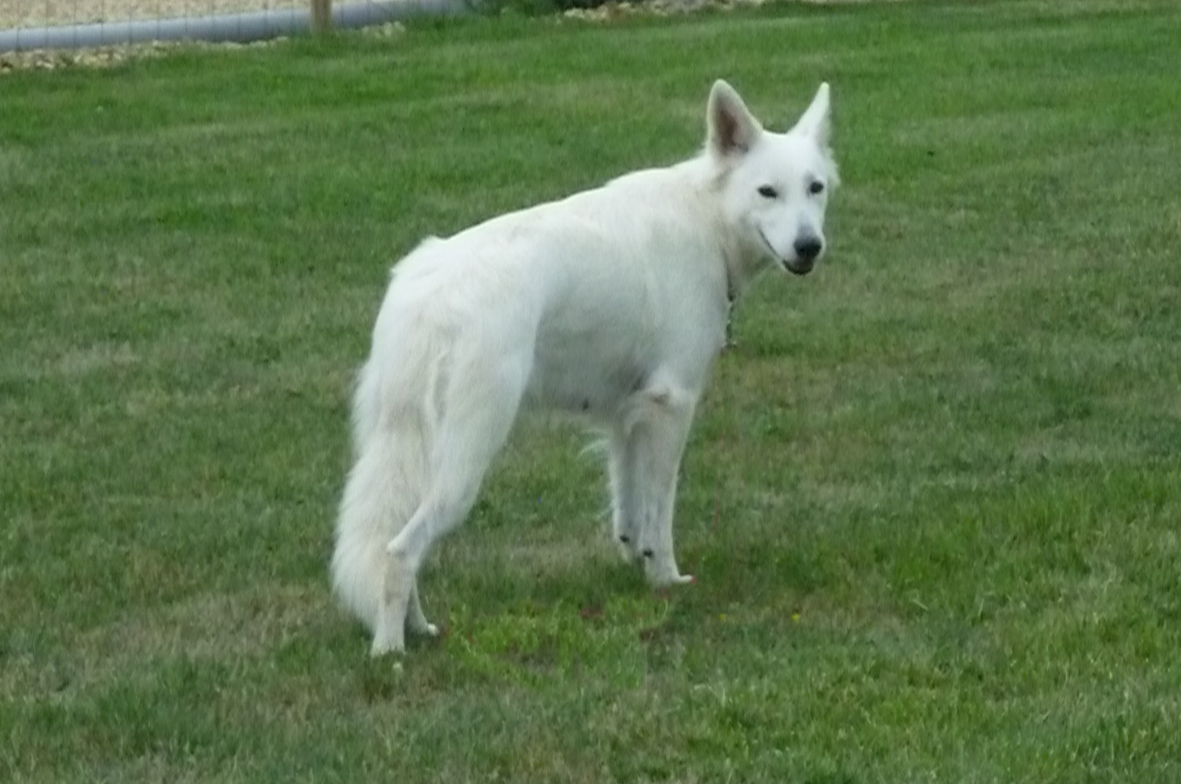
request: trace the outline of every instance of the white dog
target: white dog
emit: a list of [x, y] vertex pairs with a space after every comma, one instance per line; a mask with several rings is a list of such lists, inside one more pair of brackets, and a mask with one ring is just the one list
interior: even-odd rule
[[787, 134], [766, 132], [727, 82], [717, 81], [708, 97], [706, 145], [701, 155], [677, 165], [628, 174], [592, 191], [495, 218], [446, 239], [429, 238], [397, 265], [375, 325], [371, 357], [361, 371], [354, 401], [355, 462], [340, 507], [332, 569], [334, 587], [342, 602], [373, 631], [372, 654], [403, 651], [405, 630], [437, 634], [422, 613], [415, 575], [435, 541], [462, 523], [476, 497], [481, 481], [524, 405], [578, 413], [607, 434], [614, 535], [629, 558], [640, 561], [654, 586], [688, 582], [675, 563], [672, 524], [678, 468], [697, 403], [724, 340], [730, 304], [762, 269], [775, 265], [805, 275], [825, 250], [823, 223], [828, 194], [838, 179], [829, 146], [829, 88], [823, 83], [805, 113]]

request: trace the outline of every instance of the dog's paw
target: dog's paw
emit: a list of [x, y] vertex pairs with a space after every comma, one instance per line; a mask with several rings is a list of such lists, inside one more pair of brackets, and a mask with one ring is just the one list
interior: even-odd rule
[[679, 575], [671, 581], [660, 585], [653, 585], [653, 594], [662, 601], [671, 601], [680, 586], [690, 584], [696, 584], [697, 580], [694, 575]]
[[409, 630], [416, 634], [433, 637], [439, 636], [440, 632], [440, 628], [436, 625], [428, 621], [424, 618], [410, 618], [407, 623]]
[[401, 656], [404, 652], [404, 648], [397, 648], [387, 645], [381, 645], [373, 644], [370, 649], [370, 657], [376, 659], [388, 656]]
[[652, 550], [646, 549], [642, 551], [646, 575], [652, 587], [658, 590], [680, 585], [695, 583], [697, 578], [690, 574], [681, 574], [674, 561], [670, 557], [658, 558]]
[[392, 635], [376, 635], [373, 640], [370, 650], [370, 654], [371, 658], [378, 658], [389, 655], [402, 655], [405, 651], [404, 644], [404, 640], [395, 639]]

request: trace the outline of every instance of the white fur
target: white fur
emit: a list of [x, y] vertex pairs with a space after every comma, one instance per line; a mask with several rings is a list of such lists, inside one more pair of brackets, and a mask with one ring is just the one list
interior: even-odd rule
[[762, 269], [775, 264], [802, 275], [823, 250], [823, 221], [828, 192], [838, 179], [829, 146], [829, 91], [824, 84], [796, 126], [785, 135], [764, 131], [729, 85], [719, 80], [709, 94], [706, 149], [697, 157], [667, 168], [639, 171], [563, 200], [497, 217], [447, 239], [429, 238], [397, 265], [374, 329], [371, 357], [361, 371], [353, 405], [356, 458], [341, 503], [332, 568], [334, 587], [344, 604], [373, 631], [372, 654], [404, 650], [404, 628], [434, 635], [417, 599], [416, 574], [433, 543], [462, 522], [474, 501], [486, 470], [524, 404], [582, 415], [607, 434], [614, 534], [628, 557], [642, 562], [648, 578], [656, 587], [689, 581], [674, 560], [672, 522], [679, 464], [696, 405], [723, 342], [730, 303]]

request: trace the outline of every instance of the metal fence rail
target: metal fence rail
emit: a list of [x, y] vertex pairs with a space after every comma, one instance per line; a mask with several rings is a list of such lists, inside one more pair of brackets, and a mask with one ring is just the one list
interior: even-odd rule
[[[97, 47], [146, 42], [197, 40], [215, 42], [247, 42], [308, 32], [313, 26], [309, 6], [278, 8], [237, 13], [155, 19], [137, 19], [121, 21], [11, 28], [0, 31], [0, 52]], [[343, 28], [356, 28], [399, 20], [421, 14], [457, 14], [466, 11], [469, 6], [462, 0], [366, 0], [362, 2], [345, 3], [332, 8], [333, 26]]]

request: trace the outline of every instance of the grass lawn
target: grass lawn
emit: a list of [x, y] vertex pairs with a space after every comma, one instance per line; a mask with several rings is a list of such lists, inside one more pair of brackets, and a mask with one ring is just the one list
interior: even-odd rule
[[[421, 21], [402, 34], [288, 42], [265, 48], [188, 50], [106, 71], [21, 72], [0, 77], [0, 780], [19, 782], [344, 781], [455, 782], [1181, 782], [1181, 7], [1171, 0], [1014, 1], [799, 6], [594, 25], [549, 19]], [[332, 603], [326, 578], [335, 506], [349, 462], [347, 400], [392, 263], [422, 237], [693, 154], [701, 142], [705, 96], [714, 77], [728, 77], [767, 124], [780, 127], [802, 109], [822, 78], [832, 81], [843, 186], [832, 199], [829, 260], [805, 280], [772, 273], [741, 306], [734, 328], [739, 348], [721, 358], [686, 455], [678, 507], [678, 560], [699, 584], [655, 596], [608, 542], [603, 471], [576, 428], [524, 423], [496, 467], [468, 524], [433, 556], [422, 579], [427, 614], [449, 630], [440, 641], [415, 641], [403, 668], [367, 658], [367, 635]]]

